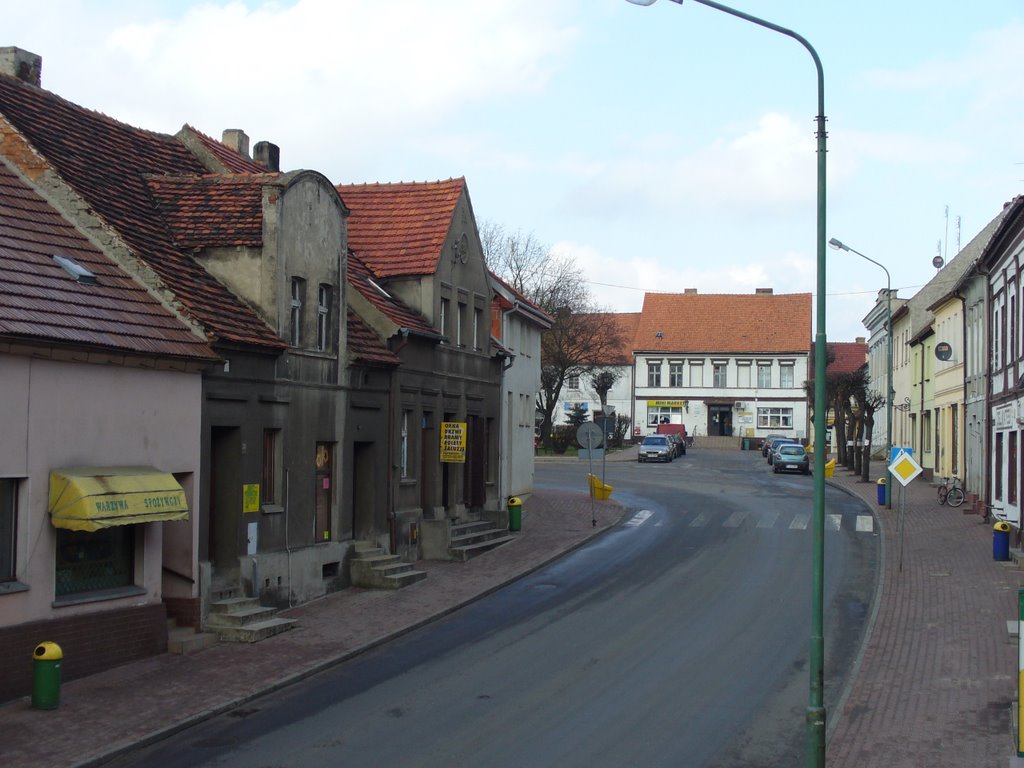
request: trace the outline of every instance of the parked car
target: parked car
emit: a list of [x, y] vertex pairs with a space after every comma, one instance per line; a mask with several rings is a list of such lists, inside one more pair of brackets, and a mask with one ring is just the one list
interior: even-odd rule
[[771, 440], [779, 438], [787, 438], [787, 435], [775, 434], [769, 434], [762, 438], [759, 448], [760, 448], [763, 457], [767, 457], [768, 453], [768, 448]]
[[806, 474], [810, 474], [810, 459], [804, 447], [797, 443], [781, 443], [775, 451], [772, 464], [774, 473], [787, 472], [791, 471]]
[[639, 447], [638, 456], [638, 463], [649, 461], [671, 462], [674, 458], [673, 454], [675, 449], [673, 444], [667, 435], [647, 435]]
[[780, 438], [774, 438], [768, 443], [767, 462], [769, 465], [773, 465], [774, 453], [778, 448], [781, 444], [800, 444], [795, 439], [787, 437]]
[[674, 457], [685, 455], [686, 449], [682, 436], [677, 433], [664, 435], [669, 438], [673, 445]]

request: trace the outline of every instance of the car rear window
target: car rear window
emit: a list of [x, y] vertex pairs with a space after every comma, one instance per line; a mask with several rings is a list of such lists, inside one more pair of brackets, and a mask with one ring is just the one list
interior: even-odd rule
[[663, 446], [667, 444], [667, 438], [663, 437], [647, 437], [644, 441], [643, 445], [659, 445]]
[[799, 455], [804, 453], [804, 449], [800, 446], [796, 445], [783, 445], [780, 449], [780, 453], [790, 455]]

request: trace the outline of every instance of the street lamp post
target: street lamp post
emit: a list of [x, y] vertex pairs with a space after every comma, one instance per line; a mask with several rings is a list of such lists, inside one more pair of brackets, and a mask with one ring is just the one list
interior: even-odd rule
[[[817, 73], [817, 110], [816, 121], [817, 156], [816, 306], [814, 385], [814, 474], [812, 580], [812, 622], [809, 653], [809, 701], [806, 714], [807, 734], [807, 766], [821, 766], [825, 764], [824, 652], [823, 622], [824, 582], [824, 490], [826, 425], [827, 409], [825, 385], [827, 348], [826, 337], [826, 244], [825, 233], [826, 211], [826, 137], [824, 107], [824, 81], [823, 68], [818, 54], [806, 39], [789, 29], [710, 0], [692, 0], [697, 3], [715, 9], [792, 38], [801, 44], [812, 57]], [[656, 0], [627, 0], [636, 5], [649, 6]], [[681, 5], [684, 0], [671, 0]]]
[[[838, 250], [842, 250], [855, 254], [879, 267], [885, 272], [887, 280], [886, 295], [886, 325], [887, 349], [886, 370], [887, 374], [886, 387], [886, 451], [885, 458], [886, 466], [891, 461], [892, 445], [892, 418], [894, 393], [893, 380], [893, 345], [892, 322], [892, 298], [890, 273], [884, 265], [847, 245], [835, 238], [830, 238], [829, 245]], [[892, 478], [887, 470], [885, 474], [886, 488], [886, 499], [887, 507], [891, 510], [891, 502]]]

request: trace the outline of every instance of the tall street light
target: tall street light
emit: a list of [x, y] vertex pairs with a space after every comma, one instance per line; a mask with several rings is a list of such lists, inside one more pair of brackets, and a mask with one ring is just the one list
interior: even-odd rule
[[[885, 272], [887, 280], [886, 295], [886, 322], [887, 352], [886, 369], [887, 373], [886, 390], [886, 463], [892, 460], [892, 418], [894, 390], [893, 385], [893, 358], [891, 277], [887, 268], [879, 262], [852, 248], [835, 238], [831, 238], [828, 242], [830, 246], [838, 250], [842, 250], [855, 254], [879, 267]], [[885, 474], [887, 507], [891, 509], [891, 476], [887, 470]]]
[[[824, 105], [824, 76], [820, 58], [807, 40], [791, 30], [710, 0], [692, 0], [701, 5], [707, 6], [793, 38], [809, 52], [816, 68], [818, 107], [816, 119], [817, 154], [816, 309], [814, 384], [814, 463], [812, 621], [810, 644], [810, 691], [806, 717], [807, 725], [807, 766], [824, 766], [825, 762], [824, 654], [823, 621], [824, 575], [824, 491], [826, 424], [827, 409], [825, 387], [827, 349], [825, 328], [826, 322], [826, 242], [825, 231], [826, 209], [826, 139]], [[636, 5], [649, 6], [656, 0], [627, 0]], [[684, 0], [671, 0], [681, 5]]]

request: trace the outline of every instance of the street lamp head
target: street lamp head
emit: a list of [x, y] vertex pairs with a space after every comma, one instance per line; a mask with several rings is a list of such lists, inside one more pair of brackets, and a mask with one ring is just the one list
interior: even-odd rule
[[[649, 6], [653, 4], [657, 0], [628, 0], [626, 1], [639, 6]], [[682, 5], [683, 0], [672, 0], [672, 2]]]
[[828, 245], [834, 249], [839, 250], [845, 250], [849, 252], [850, 248], [836, 238], [832, 238], [828, 241]]

